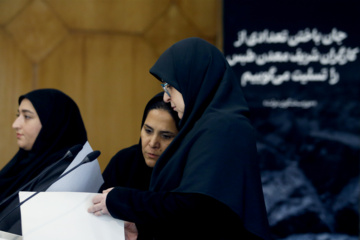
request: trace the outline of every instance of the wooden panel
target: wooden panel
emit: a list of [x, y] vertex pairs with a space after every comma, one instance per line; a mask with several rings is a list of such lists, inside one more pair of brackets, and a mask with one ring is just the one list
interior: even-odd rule
[[87, 83], [85, 87], [85, 97], [87, 104], [84, 106], [85, 110], [85, 116], [88, 120], [89, 136], [95, 148], [106, 150], [110, 145], [114, 146], [125, 147], [127, 139], [134, 142], [131, 129], [134, 121], [131, 106], [133, 99], [131, 60], [122, 56], [131, 56], [131, 38], [127, 37], [107, 36], [89, 36], [86, 41], [86, 63], [84, 72]]
[[84, 52], [84, 44], [86, 36], [81, 34], [76, 34], [68, 36], [43, 62], [39, 63], [37, 73], [38, 79], [36, 88], [56, 88], [63, 91], [75, 100], [74, 101], [79, 105], [84, 105], [84, 87], [86, 83], [83, 74], [85, 53]]
[[169, 4], [170, 0], [88, 0], [82, 1], [78, 0], [45, 0], [66, 23], [71, 28], [91, 30], [99, 30], [122, 31], [130, 33], [140, 33], [144, 31], [161, 13], [165, 11]]
[[5, 27], [13, 36], [19, 45], [28, 55], [33, 61], [38, 62], [43, 58], [67, 35], [67, 31], [60, 21], [41, 0], [36, 0], [28, 6], [12, 21]]
[[26, 5], [30, 0], [0, 0], [0, 25], [5, 23], [9, 21]]
[[133, 52], [132, 56], [134, 68], [133, 70], [134, 74], [133, 76], [134, 85], [134, 89], [133, 93], [134, 97], [135, 121], [135, 131], [139, 131], [140, 136], [140, 127], [144, 109], [147, 102], [156, 94], [163, 91], [159, 81], [149, 73], [150, 68], [151, 68], [158, 58], [154, 51], [149, 44], [142, 39], [135, 39], [133, 46]]
[[94, 149], [99, 149], [103, 154], [98, 158], [103, 169], [109, 160], [118, 150], [138, 142], [142, 112], [147, 100], [161, 90], [158, 83], [149, 73], [149, 69], [155, 61], [156, 57], [150, 46], [138, 38], [112, 35], [92, 35], [74, 34], [56, 49], [39, 67], [38, 74], [39, 78], [38, 87], [48, 87], [57, 88], [65, 92], [73, 98], [78, 104], [86, 126], [90, 143]]
[[138, 142], [142, 115], [146, 102], [154, 95], [162, 90], [157, 80], [149, 74], [149, 70], [160, 54], [172, 44], [184, 38], [195, 36], [201, 37], [215, 44], [221, 40], [220, 32], [218, 28], [221, 22], [218, 5], [221, 0], [47, 0], [0, 0], [0, 91], [1, 111], [5, 117], [0, 118], [0, 133], [3, 137], [0, 143], [0, 150], [5, 154], [5, 162], [12, 157], [17, 148], [11, 125], [16, 111], [18, 96], [35, 88], [58, 88], [72, 97], [78, 104], [86, 126], [91, 145], [102, 152], [99, 159], [102, 170], [117, 151]]
[[11, 40], [4, 31], [0, 30], [0, 104], [0, 111], [1, 115], [0, 120], [0, 134], [1, 138], [0, 145], [1, 158], [0, 159], [0, 169], [13, 157], [18, 149], [15, 132], [12, 128], [12, 124], [16, 117], [18, 106], [18, 97], [23, 94], [31, 90], [32, 84], [32, 71], [31, 64], [19, 50], [15, 44]]
[[179, 7], [186, 17], [190, 19], [193, 24], [200, 30], [202, 34], [208, 37], [212, 37], [216, 35], [216, 31], [218, 30], [218, 27], [221, 23], [220, 13], [221, 5], [221, 0], [196, 0], [198, 1], [190, 0], [178, 0]]
[[88, 121], [89, 137], [94, 147], [98, 149], [102, 149], [105, 154], [103, 156], [106, 162], [119, 150], [137, 142], [139, 135], [137, 120], [134, 116], [137, 106], [134, 105], [134, 91], [136, 91], [134, 83], [134, 74], [137, 64], [133, 58], [134, 41], [134, 37], [110, 36], [89, 36], [86, 41], [86, 63], [84, 72], [86, 81], [85, 91], [87, 104], [84, 106], [85, 110], [85, 117]]
[[167, 13], [157, 20], [157, 22], [147, 31], [145, 35], [148, 40], [153, 44], [156, 50], [159, 55], [163, 53], [166, 49], [176, 42], [185, 38], [189, 37], [200, 36], [200, 32], [197, 31], [196, 27], [195, 27], [181, 15], [177, 6], [173, 5], [167, 12]]

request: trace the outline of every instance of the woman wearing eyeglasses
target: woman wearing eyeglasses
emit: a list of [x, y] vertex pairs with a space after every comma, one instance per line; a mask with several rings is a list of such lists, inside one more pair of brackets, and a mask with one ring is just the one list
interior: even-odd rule
[[[150, 70], [151, 74], [161, 81], [165, 90], [164, 101], [169, 102], [180, 118], [180, 130], [177, 136], [158, 160], [153, 170], [149, 191], [138, 191], [121, 188], [115, 188], [107, 194], [93, 198], [94, 204], [89, 210], [97, 215], [104, 214], [135, 223], [141, 233], [143, 225], [152, 235], [152, 239], [247, 239], [270, 239], [256, 150], [255, 133], [248, 119], [249, 111], [238, 81], [223, 55], [216, 47], [199, 38], [189, 38], [176, 43], [164, 52]], [[118, 200], [114, 204], [107, 204], [114, 199]]]

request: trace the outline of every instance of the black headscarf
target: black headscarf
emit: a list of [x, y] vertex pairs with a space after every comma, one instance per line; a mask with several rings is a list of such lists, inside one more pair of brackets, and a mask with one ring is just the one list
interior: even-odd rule
[[[79, 144], [84, 144], [87, 140], [87, 135], [81, 115], [77, 105], [71, 98], [59, 90], [51, 89], [38, 89], [30, 92], [19, 97], [19, 105], [24, 98], [28, 99], [34, 107], [40, 119], [42, 127], [30, 151], [26, 151], [20, 148], [16, 154], [4, 168], [0, 172], [0, 202], [8, 196], [16, 191], [25, 184], [41, 173], [44, 169], [58, 160], [73, 146]], [[5, 206], [0, 206], [0, 209]]]
[[159, 159], [154, 168], [150, 188], [154, 191], [169, 191], [183, 193], [201, 193], [216, 199], [231, 208], [242, 220], [247, 230], [265, 239], [269, 237], [268, 226], [257, 156], [255, 133], [247, 117], [249, 111], [240, 86], [239, 80], [235, 75], [221, 52], [214, 46], [199, 38], [188, 38], [175, 44], [165, 51], [150, 70], [153, 75], [161, 81], [167, 82], [182, 94], [185, 105], [185, 111], [180, 124], [180, 132]]
[[[151, 99], [150, 99], [146, 106], [144, 110], [143, 116], [141, 124], [141, 128], [142, 128], [149, 112], [154, 109], [159, 109], [166, 110], [172, 117], [175, 122], [175, 124], [177, 127], [179, 123], [179, 119], [176, 112], [172, 110], [172, 109], [169, 103], [167, 103], [163, 102], [163, 92], [161, 92], [157, 94]], [[162, 105], [167, 105], [166, 107]], [[140, 140], [140, 145], [141, 143], [141, 138]]]
[[[141, 190], [148, 190], [148, 189], [153, 168], [146, 165], [145, 159], [143, 157], [141, 140], [140, 138], [139, 143], [127, 148], [120, 150], [110, 161], [103, 173], [104, 183], [98, 192], [100, 192], [111, 187], [119, 186], [133, 188]], [[163, 101], [163, 92], [157, 94], [151, 99], [149, 101], [145, 107], [141, 123], [141, 129], [144, 124], [149, 112], [154, 109], [161, 109], [167, 111], [172, 117], [175, 122], [176, 126], [178, 126], [179, 120], [177, 113], [172, 110], [170, 104]]]

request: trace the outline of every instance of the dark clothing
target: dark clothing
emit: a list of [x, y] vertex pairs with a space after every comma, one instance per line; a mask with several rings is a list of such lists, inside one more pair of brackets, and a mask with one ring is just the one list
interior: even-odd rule
[[[214, 46], [199, 38], [188, 38], [175, 44], [163, 53], [150, 71], [157, 78], [168, 83], [182, 94], [185, 105], [185, 111], [180, 124], [181, 129], [178, 135], [160, 158], [154, 169], [150, 186], [150, 190], [160, 192], [168, 191], [182, 193], [199, 193], [215, 199], [228, 207], [240, 218], [246, 230], [264, 239], [270, 238], [267, 216], [262, 189], [261, 179], [256, 147], [256, 134], [248, 119], [249, 111], [238, 79], [221, 52]], [[213, 218], [210, 210], [202, 219]], [[243, 237], [240, 232], [232, 238], [239, 238]], [[223, 220], [229, 214], [225, 214], [224, 218], [218, 217]]]
[[[107, 206], [111, 215], [129, 221], [134, 221], [138, 225], [147, 225], [147, 230], [152, 229], [154, 239], [252, 239], [257, 237], [261, 239], [270, 239], [270, 235], [261, 182], [256, 146], [256, 135], [248, 119], [249, 111], [237, 78], [221, 52], [214, 46], [199, 38], [189, 38], [176, 43], [164, 52], [149, 72], [160, 80], [166, 82], [182, 94], [186, 109], [181, 120], [179, 133], [158, 160], [153, 170], [149, 191], [141, 192], [124, 188], [116, 188], [108, 194]], [[115, 202], [110, 200], [120, 198]]]
[[[99, 191], [100, 192], [109, 188], [114, 187], [123, 187], [135, 189], [140, 190], [148, 190], [152, 171], [152, 168], [148, 167], [145, 162], [141, 149], [141, 143], [124, 149], [120, 150], [111, 160], [107, 166], [103, 173], [104, 183], [101, 187]], [[138, 240], [143, 240], [150, 239], [148, 234], [145, 225], [144, 227], [137, 225], [137, 229], [141, 229], [138, 236]], [[118, 200], [116, 197], [115, 198], [107, 199], [109, 205], [115, 204]]]
[[[111, 187], [123, 187], [141, 190], [148, 190], [149, 188], [152, 171], [152, 168], [147, 166], [142, 152], [141, 139], [140, 139], [139, 143], [130, 147], [120, 150], [110, 161], [103, 173], [104, 183], [98, 192], [101, 192]], [[163, 102], [163, 93], [159, 93], [152, 98], [147, 104], [144, 111], [141, 126], [143, 126], [148, 114], [150, 110], [161, 108], [159, 109], [167, 110], [177, 125], [179, 120], [176, 113], [172, 111], [171, 106]], [[147, 230], [148, 226], [146, 225], [136, 224], [139, 231], [138, 240], [152, 239], [152, 233]], [[119, 200], [115, 197], [106, 199], [109, 205], [116, 205]], [[158, 105], [167, 105], [167, 107], [163, 106]]]
[[[8, 200], [2, 205], [6, 206], [1, 210], [0, 214], [0, 218], [5, 217], [3, 221], [0, 224], [0, 230], [20, 235], [22, 234], [21, 223], [21, 216], [20, 209], [21, 208], [17, 207], [19, 203], [19, 199], [18, 194]], [[43, 191], [47, 189], [65, 170], [71, 162], [72, 158], [63, 161], [50, 171], [45, 174], [42, 178], [40, 178], [25, 188], [25, 191]], [[56, 154], [50, 157], [58, 160], [63, 156], [56, 156], [60, 154]], [[12, 213], [9, 212], [15, 209]]]
[[[68, 96], [60, 91], [53, 89], [39, 89], [19, 97], [19, 105], [24, 98], [29, 99], [36, 111], [41, 123], [42, 127], [30, 151], [26, 151], [20, 148], [16, 154], [4, 168], [0, 172], [0, 202], [3, 202], [0, 206], [0, 218], [6, 215], [13, 207], [19, 203], [19, 199], [17, 195], [4, 202], [3, 201], [21, 188], [58, 160], [63, 157], [68, 150], [72, 147], [79, 144], [84, 145], [87, 140], [87, 133], [79, 110], [75, 102]], [[66, 168], [71, 162], [72, 159], [67, 159], [29, 186], [22, 191], [38, 191], [46, 189]], [[21, 236], [20, 215], [19, 209], [3, 220], [0, 224], [0, 230], [10, 232]]]
[[224, 205], [210, 197], [200, 194], [158, 193], [147, 191], [141, 191], [133, 189], [116, 188], [107, 195], [107, 206], [113, 217], [130, 221], [135, 222], [139, 230], [139, 240], [148, 240], [152, 239], [161, 240], [205, 239], [208, 240], [235, 240], [239, 239], [252, 240], [260, 240], [261, 238], [254, 235], [245, 230], [241, 221], [236, 214]]
[[[141, 138], [139, 143], [127, 148], [120, 150], [110, 161], [103, 173], [104, 183], [99, 190], [101, 192], [109, 188], [118, 186], [121, 187], [133, 188], [141, 190], [148, 190], [151, 176], [152, 172], [152, 168], [148, 167], [143, 156], [141, 142]], [[164, 110], [165, 107], [174, 120], [177, 125], [179, 119], [178, 119], [175, 112], [172, 111], [170, 105], [163, 102], [163, 92], [157, 94], [151, 99], [149, 101], [145, 107], [141, 124], [141, 128], [142, 128], [149, 112], [154, 109], [161, 108]], [[162, 106], [158, 106], [160, 102]]]
[[100, 189], [99, 193], [109, 188], [119, 186], [138, 189], [141, 190], [148, 190], [152, 171], [152, 168], [147, 166], [143, 157], [140, 144], [136, 144], [128, 148], [120, 150], [111, 160], [105, 169], [103, 173], [104, 183]]

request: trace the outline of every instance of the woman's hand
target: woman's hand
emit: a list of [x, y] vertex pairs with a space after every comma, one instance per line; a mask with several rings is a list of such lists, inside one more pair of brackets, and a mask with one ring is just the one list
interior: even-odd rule
[[126, 222], [125, 220], [124, 224], [125, 236], [125, 240], [136, 240], [138, 236], [138, 231], [136, 227], [135, 223], [130, 222]]
[[93, 214], [97, 216], [106, 215], [110, 215], [106, 206], [106, 200], [107, 194], [114, 188], [111, 188], [104, 190], [102, 194], [99, 194], [95, 196], [92, 200], [93, 204], [93, 206], [89, 207], [88, 210], [89, 213], [95, 213]]

